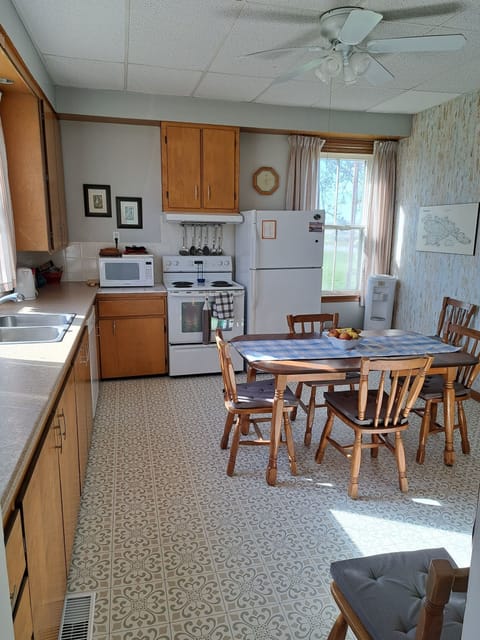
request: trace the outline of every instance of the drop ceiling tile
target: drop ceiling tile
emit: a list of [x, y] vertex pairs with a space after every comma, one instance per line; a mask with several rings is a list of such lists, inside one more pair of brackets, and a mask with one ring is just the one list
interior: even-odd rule
[[[386, 99], [390, 100], [401, 94], [401, 90], [397, 89], [390, 89], [374, 87], [366, 83], [362, 87], [358, 84], [347, 86], [340, 83], [332, 87], [332, 105], [333, 109], [346, 110], [366, 111], [385, 101]], [[312, 105], [316, 107], [327, 108], [330, 104], [325, 102], [325, 97], [320, 102]]]
[[125, 3], [117, 0], [80, 0], [12, 0], [41, 53], [74, 58], [84, 58], [114, 62], [121, 62], [124, 56], [125, 28]]
[[453, 72], [450, 70], [446, 70], [442, 73], [436, 74], [434, 76], [422, 83], [420, 87], [422, 91], [432, 91], [434, 92], [445, 91], [457, 93], [468, 93], [472, 91], [472, 87], [480, 87], [480, 66], [477, 58], [468, 60], [460, 67]]
[[130, 11], [129, 63], [149, 65], [153, 64], [180, 69], [201, 70], [207, 67], [234, 23], [236, 14], [232, 12], [226, 14], [221, 11], [224, 0], [179, 0], [163, 2], [145, 2], [145, 0], [131, 0]]
[[368, 109], [368, 112], [388, 113], [400, 113], [411, 114], [420, 112], [432, 107], [456, 98], [459, 94], [449, 93], [442, 93], [411, 91], [406, 91], [398, 96], [387, 100], [379, 104], [372, 108]]
[[182, 96], [191, 96], [202, 75], [200, 71], [192, 71], [171, 69], [142, 65], [137, 65], [129, 64], [128, 70], [127, 90], [134, 92]]
[[48, 65], [48, 69], [53, 81], [56, 85], [63, 86], [93, 89], [124, 90], [124, 68], [123, 64], [107, 62], [100, 62], [89, 60], [80, 60], [51, 56], [47, 56], [46, 59]]
[[253, 100], [263, 91], [268, 87], [271, 81], [270, 79], [228, 75], [213, 73], [208, 73], [202, 79], [201, 83], [195, 91], [194, 96], [201, 98], [209, 98], [243, 102], [249, 102]]
[[322, 83], [311, 83], [292, 81], [274, 85], [268, 89], [255, 100], [256, 103], [260, 103], [284, 105], [308, 107], [321, 100], [322, 95], [324, 96], [328, 95], [328, 87]]

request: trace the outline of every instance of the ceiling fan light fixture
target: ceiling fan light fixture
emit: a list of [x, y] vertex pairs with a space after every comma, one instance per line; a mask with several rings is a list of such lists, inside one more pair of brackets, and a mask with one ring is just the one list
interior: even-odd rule
[[370, 64], [371, 60], [370, 56], [366, 54], [357, 52], [351, 55], [349, 62], [350, 66], [352, 70], [356, 76], [364, 74], [367, 70]]
[[323, 64], [326, 74], [331, 77], [335, 77], [341, 73], [343, 65], [343, 60], [342, 55], [338, 52], [334, 52], [326, 58]]
[[347, 60], [347, 62], [343, 67], [343, 79], [346, 85], [351, 85], [357, 82], [357, 76], [354, 71], [350, 65]]
[[314, 70], [314, 72], [315, 76], [325, 83], [328, 83], [330, 78], [325, 72], [323, 68], [323, 64]]

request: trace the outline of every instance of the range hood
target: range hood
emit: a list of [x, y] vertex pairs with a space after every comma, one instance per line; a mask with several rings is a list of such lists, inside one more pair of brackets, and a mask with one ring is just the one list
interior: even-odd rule
[[205, 213], [169, 212], [164, 214], [167, 222], [173, 222], [182, 224], [199, 223], [216, 223], [218, 224], [223, 223], [238, 224], [243, 222], [243, 216], [240, 214], [211, 214]]

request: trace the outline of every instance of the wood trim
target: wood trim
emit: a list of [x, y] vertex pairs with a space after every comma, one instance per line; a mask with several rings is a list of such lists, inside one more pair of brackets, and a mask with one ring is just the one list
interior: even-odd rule
[[471, 393], [471, 397], [478, 402], [480, 402], [480, 392], [475, 390], [472, 390]]
[[321, 296], [321, 302], [328, 303], [332, 303], [355, 302], [360, 302], [360, 294], [338, 295], [334, 295], [336, 294], [330, 295], [326, 294]]
[[136, 119], [132, 118], [86, 115], [63, 113], [59, 113], [57, 117], [61, 120], [70, 121], [80, 121], [101, 123], [114, 124], [122, 124], [146, 126], [150, 126], [161, 127], [161, 120]]

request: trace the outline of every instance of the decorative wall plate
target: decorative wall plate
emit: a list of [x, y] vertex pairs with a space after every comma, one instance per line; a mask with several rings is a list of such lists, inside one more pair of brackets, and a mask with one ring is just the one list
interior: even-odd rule
[[275, 169], [271, 167], [263, 166], [256, 170], [253, 175], [253, 187], [260, 195], [271, 195], [279, 188], [279, 176]]

